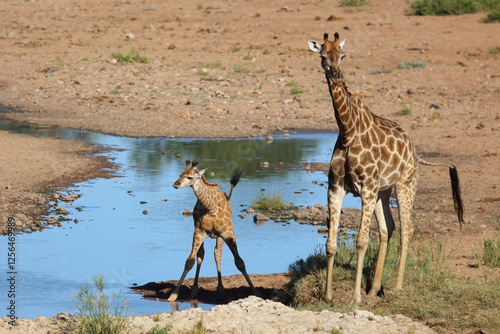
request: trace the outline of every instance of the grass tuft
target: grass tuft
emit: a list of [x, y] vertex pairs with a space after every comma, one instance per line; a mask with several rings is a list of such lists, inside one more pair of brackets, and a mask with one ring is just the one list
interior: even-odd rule
[[412, 111], [409, 107], [404, 107], [404, 108], [396, 112], [396, 114], [401, 115], [411, 115]]
[[112, 54], [112, 58], [116, 59], [119, 62], [128, 62], [145, 63], [149, 63], [149, 62], [148, 58], [144, 56], [142, 57], [141, 57], [139, 52], [137, 51], [132, 47], [129, 52], [128, 54], [124, 55], [120, 52], [114, 53]]
[[251, 206], [254, 210], [261, 211], [265, 212], [271, 210], [284, 210], [291, 207], [290, 203], [285, 202], [282, 194], [276, 193], [269, 194], [264, 192], [260, 193], [255, 200], [251, 201]]
[[79, 283], [79, 290], [74, 298], [76, 299], [76, 315], [80, 317], [76, 331], [80, 333], [105, 334], [114, 334], [126, 331], [128, 305], [125, 297], [121, 299], [121, 291], [117, 293], [113, 289], [109, 295], [105, 288], [106, 279], [103, 274], [99, 275], [94, 275], [91, 279], [92, 283], [85, 282], [83, 285]]
[[368, 5], [370, 4], [370, 1], [368, 0], [339, 0], [339, 2], [340, 6], [345, 7], [356, 7]]
[[156, 324], [155, 327], [151, 328], [147, 333], [148, 334], [165, 334], [169, 333], [172, 329], [172, 325], [171, 324], [167, 324], [163, 327], [160, 327], [160, 325]]
[[426, 66], [426, 62], [422, 61], [416, 61], [413, 60], [409, 61], [405, 61], [399, 64], [398, 64], [397, 68], [399, 69], [418, 68], [425, 68]]

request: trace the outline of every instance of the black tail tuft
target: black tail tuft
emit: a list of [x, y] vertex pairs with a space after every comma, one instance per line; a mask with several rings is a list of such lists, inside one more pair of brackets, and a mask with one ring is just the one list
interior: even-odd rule
[[238, 183], [241, 177], [242, 173], [242, 171], [238, 168], [233, 171], [233, 174], [230, 181], [231, 185], [231, 189], [229, 195], [228, 197], [227, 195], [227, 200], [229, 201], [232, 195], [233, 189]]
[[238, 168], [234, 170], [230, 182], [233, 188], [234, 187], [238, 184], [238, 183], [243, 173], [241, 169]]
[[461, 193], [459, 181], [458, 176], [458, 174], [455, 166], [451, 166], [449, 170], [451, 182], [452, 184], [452, 192], [455, 210], [457, 214], [459, 222], [460, 222], [460, 226], [462, 229], [463, 217], [463, 203], [461, 197]]

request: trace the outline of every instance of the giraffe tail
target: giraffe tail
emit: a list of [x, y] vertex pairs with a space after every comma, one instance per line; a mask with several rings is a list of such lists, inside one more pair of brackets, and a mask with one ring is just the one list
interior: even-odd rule
[[227, 200], [229, 201], [232, 195], [233, 189], [238, 183], [241, 177], [243, 172], [242, 173], [241, 169], [238, 168], [234, 170], [230, 181], [231, 185], [231, 188], [229, 196], [227, 196]]
[[419, 158], [419, 163], [429, 166], [441, 166], [448, 167], [449, 171], [452, 188], [452, 193], [455, 211], [457, 214], [460, 225], [460, 229], [462, 229], [463, 217], [463, 204], [461, 196], [461, 192], [458, 175], [456, 167], [453, 165], [438, 163], [432, 163]]

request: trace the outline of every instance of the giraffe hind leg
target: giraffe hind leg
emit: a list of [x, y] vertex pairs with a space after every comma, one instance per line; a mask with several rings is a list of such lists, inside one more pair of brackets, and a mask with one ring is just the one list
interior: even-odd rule
[[381, 284], [384, 264], [386, 256], [388, 244], [389, 241], [395, 228], [394, 220], [391, 213], [389, 204], [392, 188], [388, 190], [380, 192], [378, 198], [375, 208], [375, 214], [379, 229], [380, 244], [375, 273], [371, 288], [368, 295], [373, 297], [377, 295], [382, 286]]
[[217, 237], [216, 244], [216, 246], [214, 250], [214, 255], [216, 263], [218, 279], [218, 285], [217, 290], [220, 294], [224, 292], [223, 282], [222, 284], [221, 267], [222, 247], [223, 247], [224, 241], [222, 237]]
[[252, 283], [246, 271], [245, 264], [243, 260], [239, 255], [236, 244], [234, 233], [229, 233], [222, 235], [223, 238], [226, 243], [230, 249], [234, 257], [235, 264], [238, 270], [242, 273], [251, 289], [253, 294], [257, 296], [259, 296], [259, 294]]

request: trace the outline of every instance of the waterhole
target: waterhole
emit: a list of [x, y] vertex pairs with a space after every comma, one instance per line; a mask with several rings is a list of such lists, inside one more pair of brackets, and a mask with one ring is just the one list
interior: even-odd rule
[[[61, 312], [75, 313], [74, 296], [78, 289], [78, 283], [82, 283], [95, 274], [105, 274], [110, 287], [123, 291], [135, 315], [172, 311], [169, 303], [146, 300], [128, 290], [134, 284], [179, 279], [192, 244], [193, 217], [181, 215], [184, 209], [193, 209], [196, 198], [191, 188], [174, 189], [172, 185], [184, 168], [186, 159], [199, 161], [199, 168], [207, 168], [205, 175], [209, 182], [218, 182], [221, 190], [229, 192], [231, 172], [236, 168], [242, 169], [243, 175], [232, 196], [233, 222], [239, 250], [249, 274], [265, 274], [286, 272], [290, 263], [311, 254], [317, 247], [324, 247], [325, 236], [317, 232], [318, 227], [299, 224], [293, 221], [287, 223], [270, 221], [260, 225], [255, 224], [249, 214], [244, 218], [238, 217], [262, 191], [282, 194], [285, 200], [299, 206], [326, 204], [327, 176], [324, 172], [307, 172], [300, 164], [329, 161], [336, 138], [335, 133], [292, 133], [288, 136], [276, 135], [270, 144], [265, 138], [237, 139], [198, 139], [128, 138], [72, 129], [44, 128], [0, 122], [0, 129], [18, 133], [80, 140], [117, 149], [101, 153], [118, 165], [118, 177], [107, 179], [95, 179], [77, 184], [66, 191], [82, 195], [73, 204], [61, 203], [69, 213], [70, 221], [63, 222], [62, 226], [45, 229], [41, 232], [17, 234], [17, 291], [16, 300], [18, 316], [28, 318], [43, 316], [49, 317]], [[222, 275], [239, 274], [229, 249], [224, 245], [222, 261]], [[200, 277], [216, 276], [214, 256], [205, 256]], [[358, 200], [348, 196], [343, 203], [345, 207], [361, 207]], [[205, 249], [210, 255], [216, 242], [207, 238]], [[0, 291], [7, 291], [6, 281], [2, 280]], [[190, 304], [180, 303], [179, 309], [190, 308]], [[273, 168], [281, 163], [288, 168]], [[195, 276], [194, 268], [186, 278]], [[208, 309], [214, 305], [201, 305]]]

